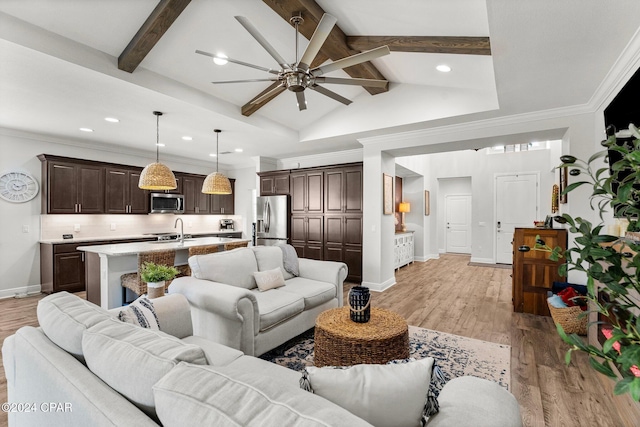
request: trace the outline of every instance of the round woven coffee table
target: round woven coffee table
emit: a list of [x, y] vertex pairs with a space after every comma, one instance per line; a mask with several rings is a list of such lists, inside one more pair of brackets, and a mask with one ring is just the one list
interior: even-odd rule
[[342, 307], [324, 311], [317, 317], [315, 326], [314, 365], [318, 367], [327, 366], [349, 366], [357, 364], [383, 364], [395, 359], [404, 359], [409, 357], [409, 342], [407, 322], [398, 314], [381, 308], [371, 308], [370, 322], [358, 323], [351, 321], [349, 307]]

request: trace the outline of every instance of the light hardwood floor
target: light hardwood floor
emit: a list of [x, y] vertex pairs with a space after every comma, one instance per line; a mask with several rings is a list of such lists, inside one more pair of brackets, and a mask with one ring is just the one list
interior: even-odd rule
[[[640, 406], [624, 396], [614, 397], [611, 392], [612, 384], [610, 380], [598, 374], [589, 366], [587, 358], [581, 354], [574, 355], [572, 364], [568, 367], [564, 365], [564, 357], [567, 347], [560, 339], [550, 318], [512, 312], [510, 269], [468, 266], [469, 257], [460, 255], [443, 255], [439, 260], [417, 263], [401, 268], [396, 274], [397, 284], [382, 293], [373, 292], [372, 304], [398, 312], [406, 318], [409, 324], [478, 339], [511, 345], [511, 390], [520, 404], [525, 426], [572, 427], [584, 426], [605, 427], [640, 426]], [[0, 337], [2, 341], [22, 325], [37, 325], [35, 308], [42, 295], [20, 299], [0, 300]], [[0, 402], [6, 402], [6, 383], [3, 369], [0, 364]], [[0, 427], [6, 426], [6, 413], [0, 415]], [[345, 296], [351, 285], [345, 286]]]

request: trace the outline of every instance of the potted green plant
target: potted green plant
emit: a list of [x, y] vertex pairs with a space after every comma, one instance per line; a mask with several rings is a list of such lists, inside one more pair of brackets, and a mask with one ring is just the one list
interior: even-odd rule
[[169, 266], [162, 264], [156, 264], [152, 262], [145, 262], [140, 271], [140, 276], [141, 280], [147, 283], [147, 289], [149, 298], [155, 298], [164, 295], [165, 284], [167, 280], [171, 280], [180, 272], [173, 266]]
[[[586, 162], [571, 156], [562, 156], [560, 168], [566, 168], [571, 176], [580, 176], [578, 181], [567, 186], [564, 195], [582, 186], [591, 186], [590, 205], [600, 216], [600, 224], [596, 225], [581, 217], [574, 218], [564, 213], [559, 221], [566, 222], [574, 236], [574, 245], [563, 252], [558, 248], [552, 248], [550, 258], [556, 260], [564, 256], [567, 262], [560, 267], [560, 272], [564, 277], [569, 269], [584, 272], [587, 277], [587, 287], [591, 310], [602, 314], [607, 321], [597, 323], [604, 328], [606, 339], [601, 348], [585, 343], [579, 336], [565, 334], [561, 326], [557, 325], [558, 332], [562, 339], [571, 346], [566, 355], [566, 363], [570, 363], [572, 351], [588, 352], [591, 366], [599, 372], [617, 380], [614, 390], [615, 394], [629, 393], [635, 401], [640, 401], [640, 273], [640, 240], [603, 234], [603, 215], [610, 209], [615, 211], [617, 216], [625, 218], [629, 221], [628, 231], [640, 231], [640, 134], [632, 124], [630, 128], [634, 137], [633, 146], [618, 146], [614, 132], [608, 130], [608, 138], [601, 143], [607, 149], [593, 155]], [[622, 158], [611, 166], [611, 173], [607, 164], [598, 166], [608, 154], [607, 150], [618, 152]], [[541, 246], [540, 250], [550, 250]]]

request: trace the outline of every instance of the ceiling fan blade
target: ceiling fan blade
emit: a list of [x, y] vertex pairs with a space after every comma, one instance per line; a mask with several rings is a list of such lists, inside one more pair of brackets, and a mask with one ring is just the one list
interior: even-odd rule
[[236, 83], [257, 82], [274, 81], [278, 81], [278, 79], [276, 78], [269, 78], [265, 79], [246, 79], [242, 80], [222, 81], [216, 81], [210, 82], [213, 84], [217, 84]]
[[390, 54], [389, 46], [381, 46], [381, 47], [347, 57], [326, 65], [320, 66], [310, 71], [315, 75], [320, 75], [362, 63]]
[[325, 13], [322, 17], [310, 40], [308, 45], [297, 66], [305, 71], [308, 70], [311, 63], [318, 53], [326, 40], [337, 21], [337, 18], [329, 14]]
[[298, 107], [300, 111], [306, 110], [307, 108], [306, 101], [304, 93], [304, 91], [299, 91], [301, 92], [296, 92], [296, 95]]
[[266, 92], [250, 101], [250, 104], [258, 104], [262, 102], [264, 100], [272, 96], [273, 94], [282, 92], [284, 89], [284, 82], [281, 83], [281, 84]]
[[290, 66], [284, 59], [270, 44], [258, 31], [248, 19], [244, 17], [240, 16], [235, 16], [235, 18], [258, 42], [276, 61], [283, 69], [290, 69]]
[[279, 74], [280, 70], [277, 70], [264, 67], [248, 63], [230, 58], [210, 53], [205, 51], [197, 50], [196, 49], [196, 53], [216, 59], [219, 59], [237, 64], [249, 67], [274, 74]]
[[348, 105], [352, 103], [352, 101], [346, 98], [345, 98], [338, 94], [321, 86], [317, 85], [311, 85], [313, 86], [308, 86], [308, 88], [320, 93], [346, 105]]
[[352, 85], [357, 85], [371, 87], [385, 87], [389, 84], [387, 80], [368, 79], [356, 78], [346, 78], [324, 77], [317, 77], [313, 79], [317, 83], [339, 84]]

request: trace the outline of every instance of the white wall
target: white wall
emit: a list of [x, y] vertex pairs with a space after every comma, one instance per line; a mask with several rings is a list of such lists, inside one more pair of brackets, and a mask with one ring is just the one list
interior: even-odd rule
[[[27, 291], [31, 292], [38, 291], [40, 287], [40, 263], [39, 254], [41, 199], [39, 194], [36, 198], [26, 203], [14, 204], [0, 198], [0, 298]], [[118, 152], [112, 147], [106, 150], [94, 149], [82, 143], [61, 141], [50, 137], [13, 131], [0, 128], [0, 173], [11, 171], [23, 171], [32, 174], [42, 185], [41, 170], [41, 162], [36, 156], [42, 153], [83, 159], [139, 166], [144, 166], [154, 159], [155, 153], [148, 154], [124, 151]], [[173, 170], [203, 174], [211, 173], [211, 167], [204, 163], [200, 165], [177, 161], [173, 159], [164, 159], [160, 159]], [[87, 215], [79, 215], [77, 221], [84, 225], [90, 223], [95, 227], [95, 218], [91, 218]], [[172, 227], [174, 218], [154, 217], [154, 220], [167, 221], [158, 227]], [[238, 176], [237, 187], [246, 189], [245, 179]], [[121, 219], [113, 219], [114, 215], [101, 215], [105, 223]], [[203, 223], [205, 227], [215, 227], [215, 220], [211, 223]], [[194, 218], [194, 226], [205, 220]], [[144, 220], [147, 216], [135, 216], [136, 220], [140, 219]], [[28, 226], [29, 232], [23, 233], [23, 226]], [[81, 226], [81, 230], [85, 229], [88, 237], [89, 229]], [[122, 219], [134, 216], [124, 215]], [[241, 201], [240, 208], [245, 210]], [[185, 232], [191, 231], [185, 226]]]
[[435, 216], [432, 220], [432, 231], [435, 223], [436, 229], [431, 243], [440, 251], [444, 251], [444, 196], [448, 194], [472, 194], [472, 261], [490, 263], [495, 262], [495, 248], [494, 244], [495, 230], [494, 218], [495, 206], [495, 174], [529, 172], [539, 173], [540, 178], [539, 193], [541, 220], [552, 213], [550, 204], [552, 187], [555, 182], [555, 173], [550, 171], [558, 162], [551, 158], [552, 150], [545, 150], [498, 154], [487, 154], [486, 150], [467, 150], [454, 152], [433, 154], [425, 156], [428, 167], [431, 186], [436, 194], [431, 194], [436, 206], [431, 206]]

